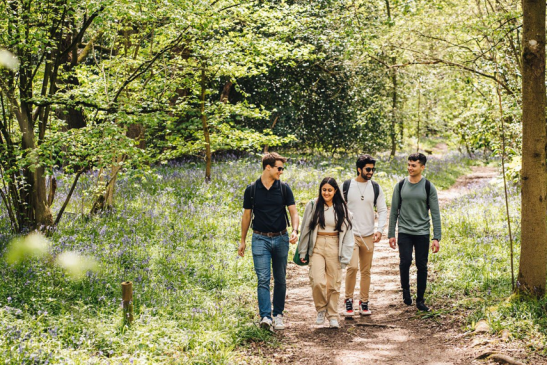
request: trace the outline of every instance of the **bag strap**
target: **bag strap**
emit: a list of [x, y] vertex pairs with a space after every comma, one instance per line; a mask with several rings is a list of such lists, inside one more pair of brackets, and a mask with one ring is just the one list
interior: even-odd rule
[[377, 205], [377, 200], [380, 193], [380, 188], [378, 183], [372, 180], [371, 181], [373, 187], [374, 193], [374, 206], [376, 209]]
[[399, 215], [401, 210], [402, 202], [402, 198], [401, 193], [405, 180], [406, 179], [402, 179], [398, 184], [399, 190], [398, 188], [399, 194], [399, 200], [398, 211], [398, 217]]
[[426, 201], [427, 207], [427, 213], [430, 209], [430, 205], [429, 200], [430, 196], [431, 184], [429, 180], [425, 178], [425, 188], [427, 197]]
[[343, 195], [346, 202], [348, 202], [348, 193], [351, 181], [352, 180], [345, 180], [343, 184]]
[[280, 181], [280, 186], [282, 198], [282, 202], [283, 206], [284, 214], [286, 222], [286, 224], [289, 228], [290, 224], [290, 222], [288, 217], [287, 208], [286, 210], [287, 204], [286, 198], [287, 194], [287, 192], [286, 191], [288, 187], [287, 183]]

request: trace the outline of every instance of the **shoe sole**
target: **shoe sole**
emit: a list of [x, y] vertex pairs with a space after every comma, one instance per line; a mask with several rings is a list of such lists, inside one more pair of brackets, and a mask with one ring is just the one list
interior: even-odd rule
[[285, 328], [285, 326], [283, 325], [281, 326], [274, 326], [274, 329], [277, 330], [284, 330]]
[[370, 316], [372, 314], [371, 311], [367, 311], [369, 312], [360, 312], [360, 316]]
[[350, 313], [346, 312], [344, 314], [345, 317], [353, 317], [355, 314], [355, 312]]
[[329, 325], [329, 328], [338, 329], [340, 328], [340, 325], [334, 326]]

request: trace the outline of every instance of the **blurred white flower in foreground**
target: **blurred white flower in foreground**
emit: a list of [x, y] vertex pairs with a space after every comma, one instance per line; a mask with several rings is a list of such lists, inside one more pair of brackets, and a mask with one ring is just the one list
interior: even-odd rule
[[10, 52], [4, 49], [0, 49], [0, 66], [2, 66], [7, 68], [13, 71], [17, 70], [19, 66], [19, 60]]
[[39, 233], [33, 233], [25, 237], [21, 237], [16, 239], [11, 242], [7, 250], [6, 257], [7, 262], [11, 264], [17, 264], [26, 260], [43, 258], [49, 254], [49, 248], [50, 244], [48, 240]]
[[56, 264], [60, 267], [64, 269], [70, 277], [77, 280], [83, 278], [85, 274], [89, 271], [96, 271], [98, 266], [97, 262], [92, 258], [87, 256], [83, 256], [75, 252], [71, 251], [66, 251], [57, 256], [56, 260]]

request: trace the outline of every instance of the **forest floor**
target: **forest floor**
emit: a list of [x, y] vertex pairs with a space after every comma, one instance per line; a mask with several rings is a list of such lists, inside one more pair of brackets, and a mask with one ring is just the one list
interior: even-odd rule
[[[287, 278], [288, 287], [285, 317], [286, 329], [275, 334], [278, 345], [274, 347], [265, 344], [248, 348], [248, 356], [262, 362], [278, 364], [288, 363], [317, 364], [490, 364], [492, 360], [476, 360], [477, 356], [490, 349], [519, 359], [521, 350], [511, 344], [491, 340], [487, 334], [483, 337], [463, 332], [463, 315], [442, 315], [430, 317], [419, 314], [414, 306], [405, 306], [402, 301], [399, 280], [399, 257], [397, 251], [390, 249], [387, 237], [383, 236], [382, 240], [375, 246], [370, 294], [370, 307], [373, 315], [366, 317], [356, 316], [350, 320], [340, 316], [340, 330], [315, 325], [316, 314], [309, 285], [308, 268], [289, 264]], [[474, 167], [471, 174], [460, 177], [450, 189], [438, 192], [441, 206], [466, 193], [469, 187], [485, 184], [497, 175], [496, 168]], [[344, 286], [344, 273], [338, 312], [343, 314]], [[359, 285], [355, 286], [354, 303], [357, 309]], [[416, 271], [412, 269], [411, 283], [416, 282]], [[435, 280], [436, 273], [430, 272], [429, 280]], [[427, 303], [436, 311], [436, 303], [428, 303], [428, 290]], [[535, 359], [529, 359], [529, 363], [537, 363]]]

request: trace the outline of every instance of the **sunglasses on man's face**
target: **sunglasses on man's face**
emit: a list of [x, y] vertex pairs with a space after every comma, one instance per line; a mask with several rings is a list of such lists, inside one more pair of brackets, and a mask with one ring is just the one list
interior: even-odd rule
[[283, 171], [284, 169], [284, 167], [277, 167], [275, 165], [275, 168], [277, 168], [278, 171]]
[[364, 170], [367, 172], [375, 172], [376, 170], [376, 168], [365, 167]]

